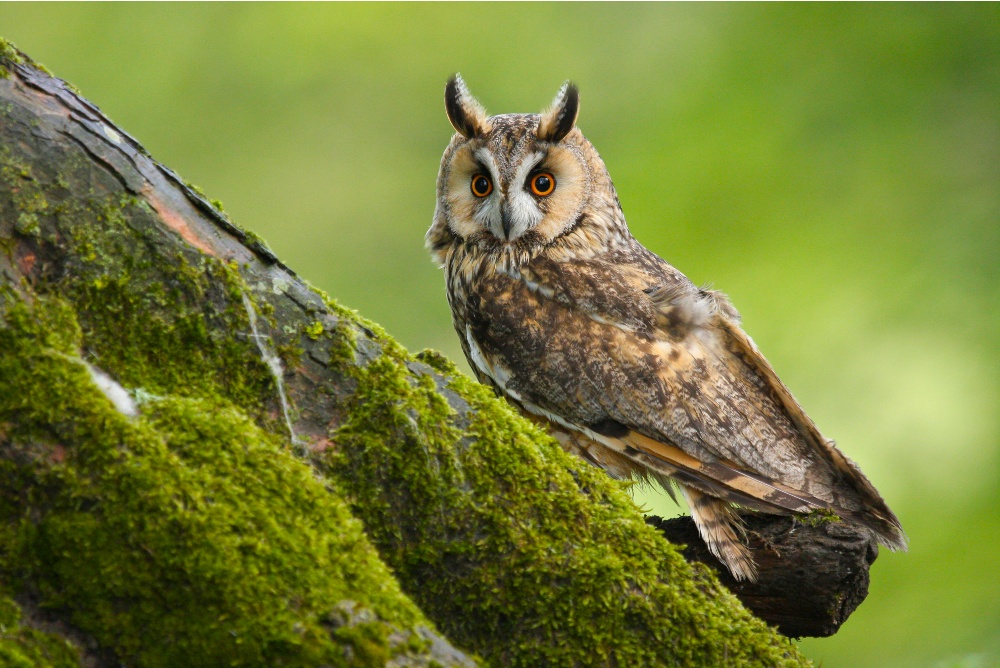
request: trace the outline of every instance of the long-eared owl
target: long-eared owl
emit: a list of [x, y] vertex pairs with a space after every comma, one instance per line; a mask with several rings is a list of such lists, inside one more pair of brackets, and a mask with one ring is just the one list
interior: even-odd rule
[[446, 83], [445, 108], [456, 133], [444, 153], [437, 182], [437, 207], [425, 243], [444, 271], [454, 326], [475, 375], [530, 417], [548, 424], [564, 447], [619, 478], [636, 476], [681, 489], [704, 541], [738, 579], [755, 579], [754, 561], [743, 541], [734, 505], [773, 514], [804, 514], [824, 510], [871, 530], [880, 542], [894, 549], [905, 549], [906, 539], [896, 517], [857, 466], [823, 437], [740, 326], [739, 315], [722, 293], [701, 289], [630, 235], [611, 178], [596, 150], [576, 126], [580, 95], [574, 85], [565, 84], [545, 113], [488, 116], [457, 74]]

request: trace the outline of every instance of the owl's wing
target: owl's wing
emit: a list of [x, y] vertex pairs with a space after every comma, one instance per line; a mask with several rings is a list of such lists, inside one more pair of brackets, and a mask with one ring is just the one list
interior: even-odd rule
[[716, 497], [771, 512], [805, 512], [825, 508], [870, 527], [890, 548], [906, 546], [898, 521], [864, 475], [820, 433], [739, 325], [737, 313], [720, 294], [700, 290], [664, 261], [648, 254], [633, 262], [535, 260], [515, 272], [500, 274], [483, 286], [477, 296], [479, 317], [471, 317], [466, 334], [477, 369], [523, 408], [585, 435], [651, 468]]

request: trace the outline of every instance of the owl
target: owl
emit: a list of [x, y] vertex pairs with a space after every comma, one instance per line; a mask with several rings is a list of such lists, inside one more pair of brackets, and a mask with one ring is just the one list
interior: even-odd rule
[[437, 204], [425, 245], [443, 270], [455, 328], [474, 374], [528, 417], [548, 425], [563, 447], [618, 478], [641, 478], [683, 493], [702, 539], [738, 580], [755, 580], [756, 572], [735, 507], [775, 514], [804, 515], [818, 511], [867, 528], [889, 549], [906, 549], [906, 539], [899, 522], [861, 470], [820, 433], [740, 325], [738, 313], [722, 293], [698, 288], [682, 273], [639, 243], [630, 233], [608, 171], [594, 147], [576, 126], [579, 104], [578, 88], [568, 83], [562, 86], [550, 108], [543, 113], [488, 116], [457, 74], [445, 87], [445, 109], [456, 132], [444, 153], [437, 181]]

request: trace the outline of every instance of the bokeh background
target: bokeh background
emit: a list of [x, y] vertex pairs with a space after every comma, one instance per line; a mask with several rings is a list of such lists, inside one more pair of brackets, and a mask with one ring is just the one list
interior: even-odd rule
[[[580, 125], [607, 162], [634, 235], [693, 279], [727, 292], [744, 315], [745, 326], [822, 429], [861, 465], [899, 515], [912, 541], [909, 554], [881, 553], [867, 600], [835, 638], [802, 641], [802, 651], [827, 667], [1000, 666], [1000, 183], [1000, 5], [638, 5], [542, 4], [337, 5], [0, 4], [0, 34], [76, 86], [159, 159], [224, 203], [236, 222], [261, 234], [283, 260], [311, 282], [382, 325], [412, 350], [432, 347], [460, 360], [441, 278], [421, 244], [435, 204], [434, 185], [440, 155], [451, 134], [441, 103], [444, 81], [457, 70], [491, 112], [540, 111], [567, 77], [583, 91]], [[640, 490], [636, 500], [667, 517], [682, 512], [664, 498]]]

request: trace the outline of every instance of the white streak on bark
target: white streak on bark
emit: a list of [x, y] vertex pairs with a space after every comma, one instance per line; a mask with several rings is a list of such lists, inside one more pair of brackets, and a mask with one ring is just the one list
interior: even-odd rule
[[290, 414], [290, 410], [285, 391], [283, 379], [283, 366], [280, 359], [269, 346], [264, 336], [258, 332], [256, 314], [252, 304], [244, 292], [242, 297], [252, 331], [251, 335], [257, 346], [262, 358], [275, 380], [282, 410], [292, 443], [296, 448], [304, 445], [295, 433]]
[[111, 402], [119, 412], [129, 417], [136, 417], [138, 413], [138, 406], [128, 391], [102, 370], [84, 361], [78, 359], [87, 369], [93, 382]]

